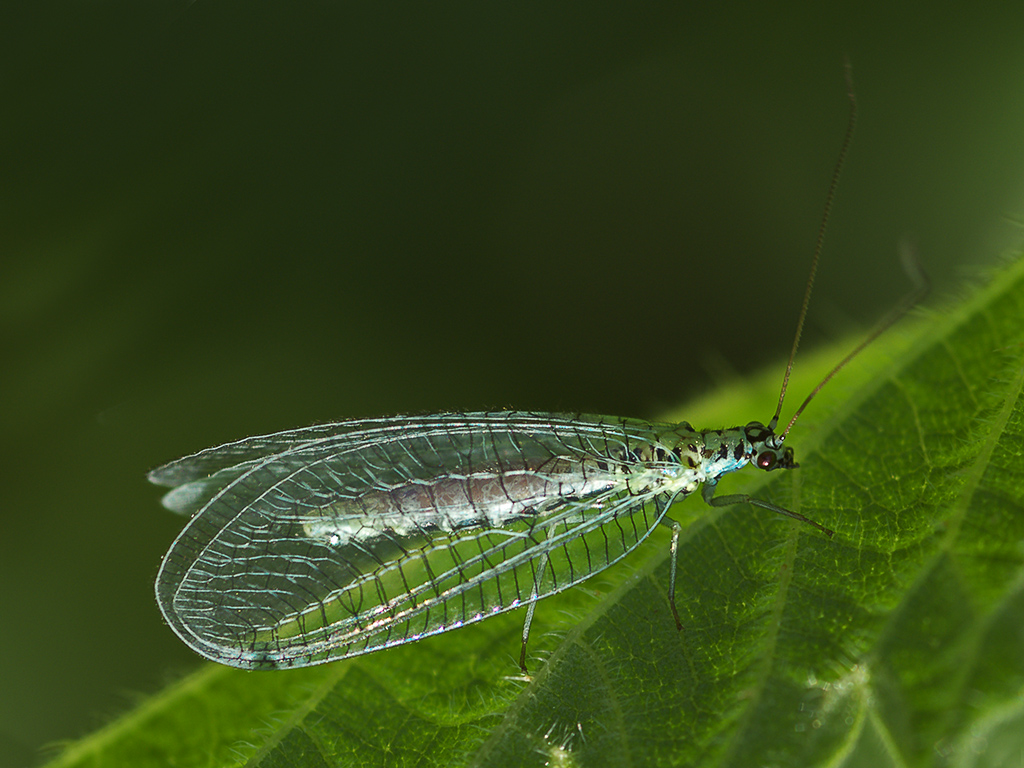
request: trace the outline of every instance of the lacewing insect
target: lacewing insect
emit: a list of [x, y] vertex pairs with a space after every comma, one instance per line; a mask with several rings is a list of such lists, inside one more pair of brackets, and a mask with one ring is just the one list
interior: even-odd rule
[[774, 417], [722, 430], [697, 430], [687, 423], [655, 423], [629, 418], [513, 412], [449, 414], [345, 421], [244, 439], [182, 458], [150, 472], [149, 481], [172, 488], [162, 500], [165, 507], [191, 517], [163, 560], [156, 581], [156, 599], [167, 622], [187, 645], [207, 659], [245, 669], [274, 669], [314, 665], [400, 645], [526, 606], [520, 664], [526, 670], [526, 646], [536, 601], [585, 581], [630, 553], [660, 524], [672, 529], [669, 601], [677, 626], [682, 628], [675, 604], [676, 559], [680, 525], [666, 515], [673, 502], [698, 490], [710, 507], [749, 504], [805, 522], [831, 538], [834, 532], [795, 512], [744, 494], [714, 496], [719, 478], [749, 464], [766, 471], [798, 467], [784, 439], [808, 403], [832, 376], [919, 300], [927, 287], [920, 286], [813, 390], [780, 433], [776, 431], [807, 309], [830, 209], [855, 124], [856, 102], [850, 87], [850, 119], [829, 189], [796, 333]]

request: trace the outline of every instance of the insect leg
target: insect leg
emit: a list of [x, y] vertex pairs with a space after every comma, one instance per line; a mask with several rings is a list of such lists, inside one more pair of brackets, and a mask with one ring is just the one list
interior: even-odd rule
[[[519, 665], [524, 674], [528, 674], [526, 663], [526, 652], [530, 629], [536, 604], [536, 585], [527, 608], [527, 612], [522, 632], [522, 644]], [[538, 576], [542, 574], [547, 561], [546, 554], [541, 562]]]
[[[526, 649], [534, 613], [538, 598], [540, 585], [550, 556], [545, 552], [541, 557], [532, 588], [522, 633], [522, 645], [519, 665], [524, 674], [528, 674], [526, 663]], [[548, 539], [554, 535], [554, 526], [548, 528]]]
[[[682, 528], [678, 522], [666, 516], [662, 516], [658, 523], [671, 528], [670, 561], [669, 604], [676, 624], [677, 630], [681, 631], [683, 628], [675, 602], [675, 592], [677, 573], [678, 542]], [[659, 515], [663, 515], [674, 499], [674, 497], [667, 501], [660, 499], [655, 500]]]
[[749, 504], [807, 523], [820, 530], [830, 538], [834, 535], [833, 531], [804, 516], [784, 508], [750, 496], [746, 494], [734, 494], [718, 497], [713, 496], [717, 484], [706, 481], [702, 488], [702, 497], [707, 504], [714, 507], [721, 507], [739, 504]]
[[669, 603], [676, 625], [678, 631], [681, 631], [683, 627], [678, 612], [675, 599], [675, 591], [677, 571], [677, 566], [678, 544], [681, 530], [681, 526], [677, 521], [669, 519], [669, 523], [672, 531], [671, 536], [670, 553], [671, 561], [670, 570]]

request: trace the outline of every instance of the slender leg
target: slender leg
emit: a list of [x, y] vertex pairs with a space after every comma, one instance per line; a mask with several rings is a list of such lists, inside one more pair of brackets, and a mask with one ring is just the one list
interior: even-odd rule
[[667, 526], [671, 529], [670, 558], [670, 571], [669, 598], [670, 608], [676, 624], [677, 630], [681, 631], [683, 627], [678, 612], [675, 600], [675, 593], [677, 574], [678, 544], [682, 527], [678, 522], [668, 517], [664, 514], [671, 505], [675, 498], [667, 500], [655, 499], [657, 510], [660, 517], [659, 524]]
[[670, 569], [669, 601], [671, 611], [675, 620], [677, 630], [681, 631], [683, 628], [677, 609], [675, 598], [675, 592], [677, 572], [677, 566], [678, 544], [681, 530], [681, 526], [677, 521], [666, 518], [669, 522], [672, 532], [671, 536], [670, 553], [671, 560]]
[[807, 523], [820, 530], [831, 538], [835, 535], [833, 531], [804, 516], [781, 507], [745, 494], [734, 494], [718, 497], [714, 496], [716, 485], [707, 481], [702, 488], [702, 495], [705, 502], [709, 505], [715, 507], [721, 507], [739, 504], [749, 504]]
[[[526, 663], [526, 651], [530, 630], [539, 593], [539, 586], [542, 580], [549, 558], [546, 553], [541, 560], [538, 569], [531, 592], [530, 599], [528, 606], [522, 633], [522, 644], [520, 660], [519, 664], [524, 674], [528, 674]], [[554, 532], [549, 529], [549, 537]]]

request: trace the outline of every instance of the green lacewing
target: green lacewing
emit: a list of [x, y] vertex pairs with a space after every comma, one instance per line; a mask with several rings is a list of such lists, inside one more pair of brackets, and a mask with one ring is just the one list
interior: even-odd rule
[[171, 488], [162, 504], [190, 518], [163, 560], [156, 581], [156, 598], [167, 623], [189, 647], [210, 660], [245, 669], [275, 669], [313, 665], [401, 645], [525, 606], [520, 665], [525, 672], [528, 633], [537, 601], [581, 583], [630, 554], [659, 524], [672, 530], [669, 601], [678, 629], [681, 625], [675, 603], [676, 560], [680, 526], [667, 515], [672, 503], [698, 490], [711, 507], [746, 503], [806, 522], [830, 538], [833, 532], [799, 514], [745, 494], [714, 496], [718, 479], [749, 464], [766, 471], [797, 467], [785, 437], [807, 404], [840, 368], [916, 303], [928, 288], [924, 280], [883, 322], [814, 389], [781, 432], [776, 431], [809, 300], [830, 209], [855, 122], [856, 102], [850, 87], [850, 119], [829, 190], [801, 312], [775, 415], [769, 420], [721, 430], [696, 430], [689, 424], [577, 414], [509, 412], [447, 414], [344, 421], [243, 439], [185, 457], [149, 472], [149, 481]]

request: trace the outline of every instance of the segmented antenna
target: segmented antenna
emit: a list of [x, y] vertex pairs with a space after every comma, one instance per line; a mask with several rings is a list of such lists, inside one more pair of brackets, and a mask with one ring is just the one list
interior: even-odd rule
[[857, 104], [853, 86], [851, 65], [848, 59], [845, 64], [845, 75], [847, 86], [847, 93], [850, 105], [848, 123], [841, 147], [838, 159], [834, 168], [827, 194], [822, 218], [818, 233], [809, 275], [788, 362], [785, 371], [777, 407], [768, 427], [773, 430], [778, 422], [786, 395], [793, 365], [801, 337], [823, 245], [825, 234], [831, 213], [840, 177], [852, 140], [856, 124]]
[[785, 437], [809, 403], [826, 384], [847, 364], [870, 344], [904, 316], [911, 309], [925, 297], [930, 289], [930, 280], [921, 265], [913, 248], [904, 247], [901, 252], [904, 269], [915, 285], [914, 289], [903, 297], [899, 303], [892, 309], [856, 347], [833, 368], [828, 373], [810, 393], [795, 412], [779, 438]]
[[[778, 423], [787, 390], [794, 361], [801, 337], [826, 231], [841, 172], [846, 159], [856, 123], [857, 104], [853, 88], [851, 66], [847, 60], [845, 70], [850, 108], [848, 125], [827, 194], [824, 211], [813, 255], [811, 267], [790, 356], [786, 367], [777, 408], [768, 426], [773, 431]], [[834, 376], [864, 349], [899, 320], [930, 291], [930, 282], [919, 261], [913, 248], [905, 247], [900, 251], [905, 270], [915, 286], [873, 329], [853, 350], [828, 372], [797, 409], [785, 428], [776, 438], [778, 445], [782, 442], [809, 403]]]

